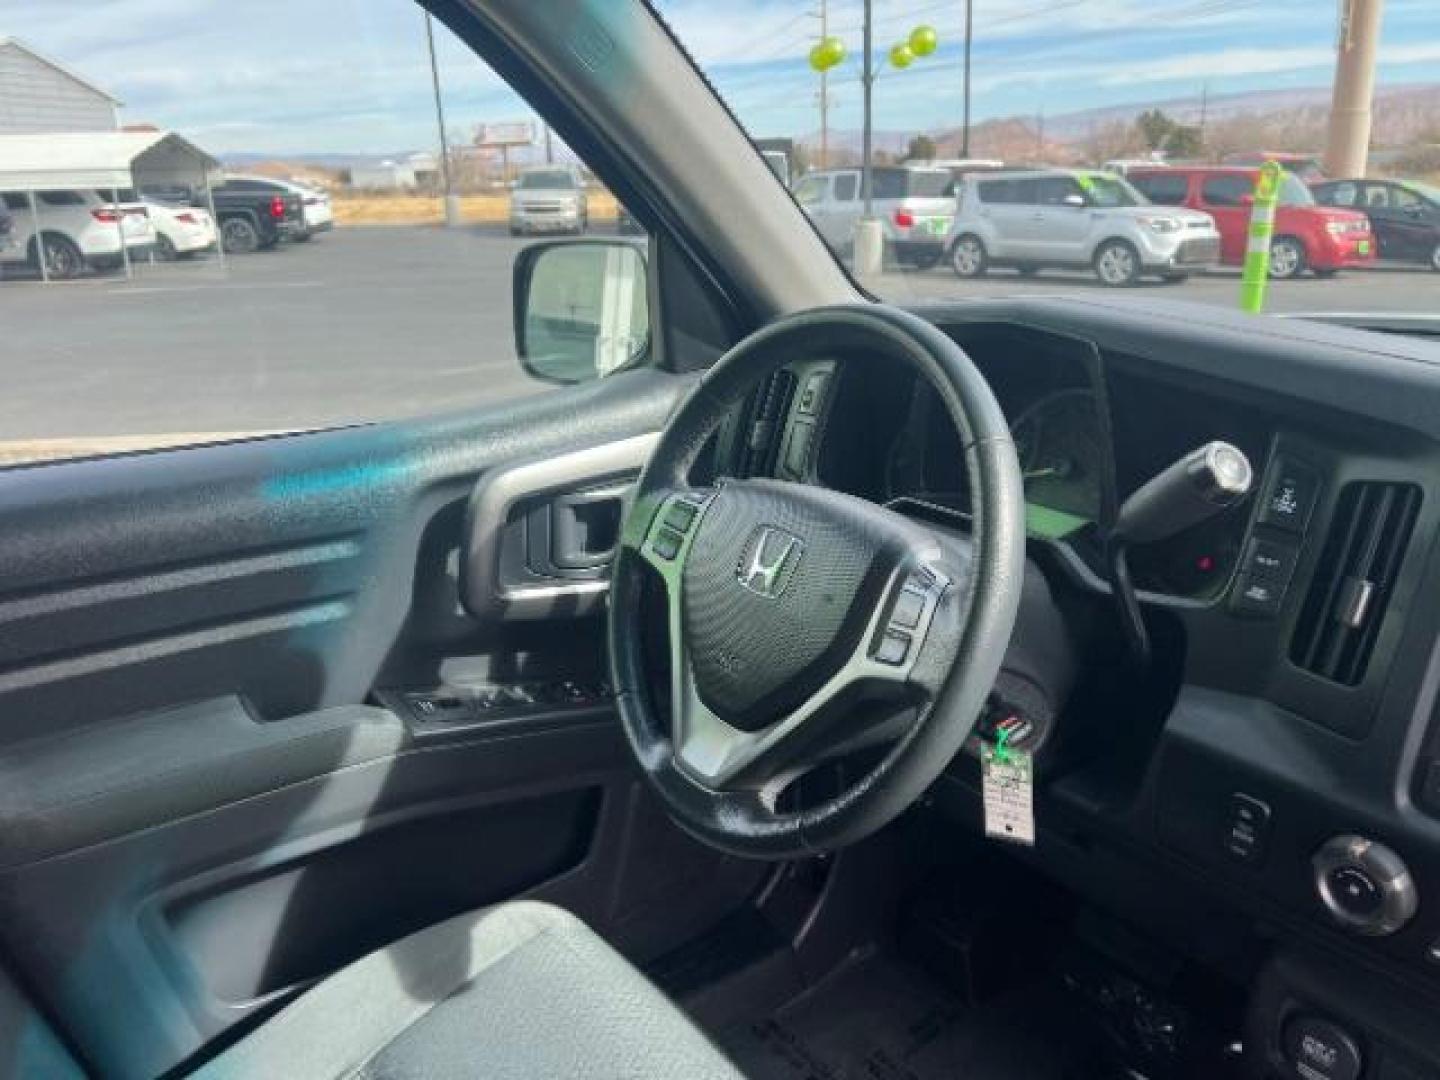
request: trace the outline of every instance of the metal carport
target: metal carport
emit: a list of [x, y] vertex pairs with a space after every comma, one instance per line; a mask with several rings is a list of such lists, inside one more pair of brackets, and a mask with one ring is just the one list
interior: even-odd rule
[[[73, 132], [0, 135], [0, 191], [26, 193], [37, 238], [41, 236], [40, 218], [34, 194], [41, 191], [87, 189], [109, 192], [117, 204], [120, 190], [159, 186], [184, 186], [194, 190], [203, 188], [211, 215], [217, 219], [211, 189], [221, 174], [220, 162], [174, 132]], [[124, 237], [123, 219], [117, 219], [122, 259], [127, 277], [132, 273]], [[49, 280], [43, 244], [37, 243], [41, 275]]]

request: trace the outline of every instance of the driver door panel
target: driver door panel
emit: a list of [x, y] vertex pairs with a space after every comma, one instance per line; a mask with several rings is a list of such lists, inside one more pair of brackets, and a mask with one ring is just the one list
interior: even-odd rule
[[[645, 442], [690, 384], [686, 378], [644, 371], [470, 415], [0, 472], [0, 507], [8, 553], [0, 616], [0, 945], [13, 972], [81, 1063], [106, 1076], [151, 1077], [185, 1063], [229, 1029], [256, 1021], [313, 981], [375, 947], [454, 913], [528, 893], [572, 908], [623, 949], [643, 958], [706, 925], [754, 886], [756, 870], [683, 838], [636, 783], [627, 748], [604, 696], [541, 698], [460, 724], [416, 711], [418, 700], [466, 693], [481, 685], [556, 685], [603, 676], [603, 636], [598, 604], [467, 611], [461, 606], [460, 569], [470, 536], [495, 537], [506, 524], [471, 495], [507, 476], [512, 506], [540, 505], [623, 483], [638, 466], [633, 453], [617, 469], [603, 448]], [[520, 462], [570, 460], [559, 482], [528, 487]], [[22, 1037], [0, 1046], [0, 1075], [21, 1075]], [[602, 596], [603, 549], [580, 580]]]

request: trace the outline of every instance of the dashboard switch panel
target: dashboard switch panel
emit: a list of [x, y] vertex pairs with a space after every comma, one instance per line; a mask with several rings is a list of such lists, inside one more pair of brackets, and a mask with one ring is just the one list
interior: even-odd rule
[[1227, 810], [1224, 846], [1227, 853], [1237, 861], [1249, 865], [1258, 865], [1263, 861], [1268, 845], [1271, 828], [1271, 810], [1267, 804], [1249, 795], [1237, 792], [1231, 796]]
[[1284, 1025], [1283, 1044], [1286, 1059], [1298, 1080], [1359, 1080], [1364, 1062], [1357, 1040], [1343, 1028], [1331, 1021], [1317, 1016], [1301, 1014], [1293, 1017]]
[[1299, 547], [1293, 544], [1262, 539], [1257, 537], [1250, 540], [1245, 549], [1231, 600], [1232, 609], [1240, 613], [1272, 618], [1278, 613], [1298, 561]]
[[1297, 462], [1279, 459], [1272, 468], [1265, 488], [1257, 517], [1258, 523], [1302, 535], [1306, 529], [1316, 503], [1319, 489], [1319, 476], [1316, 471]]

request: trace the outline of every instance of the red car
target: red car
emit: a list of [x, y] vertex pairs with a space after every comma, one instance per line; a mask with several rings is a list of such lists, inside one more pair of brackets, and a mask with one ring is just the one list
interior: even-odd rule
[[[1286, 172], [1281, 185], [1270, 259], [1270, 275], [1279, 279], [1295, 278], [1308, 269], [1320, 277], [1329, 277], [1340, 269], [1371, 266], [1376, 259], [1376, 243], [1368, 218], [1363, 213], [1318, 205], [1310, 190], [1295, 175]], [[1192, 207], [1212, 215], [1221, 234], [1221, 263], [1234, 266], [1243, 263], [1258, 168], [1206, 166], [1139, 169], [1130, 172], [1126, 178], [1155, 204]]]

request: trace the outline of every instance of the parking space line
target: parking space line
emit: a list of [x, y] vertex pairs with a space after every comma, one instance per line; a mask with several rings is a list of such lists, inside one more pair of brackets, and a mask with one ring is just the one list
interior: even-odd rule
[[106, 293], [111, 296], [152, 295], [157, 294], [196, 292], [202, 292], [220, 288], [232, 291], [249, 291], [324, 287], [325, 282], [318, 281], [253, 283], [240, 283], [225, 281], [203, 284], [167, 286], [146, 286], [113, 288]]

